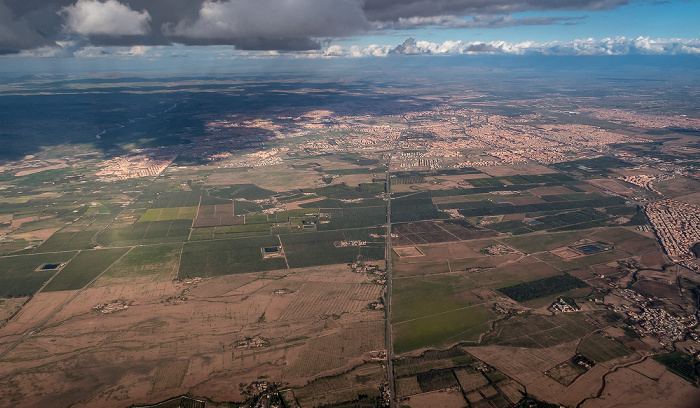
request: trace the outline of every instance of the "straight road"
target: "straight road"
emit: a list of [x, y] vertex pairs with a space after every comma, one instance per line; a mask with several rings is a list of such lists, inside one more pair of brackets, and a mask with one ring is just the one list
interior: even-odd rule
[[386, 180], [387, 229], [386, 248], [386, 299], [385, 303], [386, 321], [386, 345], [387, 367], [387, 376], [390, 400], [390, 408], [396, 408], [395, 383], [393, 363], [393, 350], [391, 318], [392, 269], [391, 238], [392, 231], [391, 224], [391, 182], [390, 178], [391, 154], [387, 163]]

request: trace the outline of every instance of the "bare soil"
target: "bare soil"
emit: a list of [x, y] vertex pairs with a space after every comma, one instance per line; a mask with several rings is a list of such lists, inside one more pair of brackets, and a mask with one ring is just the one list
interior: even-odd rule
[[[379, 297], [382, 286], [369, 283], [364, 275], [351, 272], [345, 264], [315, 268], [244, 274], [208, 279], [195, 284], [168, 282], [90, 288], [82, 292], [49, 321], [3, 358], [0, 364], [0, 397], [6, 404], [27, 407], [119, 407], [154, 402], [185, 393], [208, 396], [218, 401], [242, 401], [240, 383], [249, 383], [264, 375], [271, 381], [283, 381], [299, 387], [319, 376], [347, 371], [369, 359], [368, 351], [384, 348], [383, 312], [368, 309], [367, 305]], [[76, 292], [54, 292], [35, 296], [9, 324], [0, 330], [0, 351], [26, 331], [34, 326]], [[124, 300], [130, 307], [110, 314], [103, 314], [93, 310], [93, 306], [116, 300]], [[247, 346], [246, 339], [260, 339], [259, 347]]]

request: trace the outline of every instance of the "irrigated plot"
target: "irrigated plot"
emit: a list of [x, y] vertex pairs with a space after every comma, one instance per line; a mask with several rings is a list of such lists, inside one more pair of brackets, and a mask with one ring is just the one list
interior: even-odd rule
[[90, 231], [68, 232], [57, 232], [53, 234], [43, 243], [36, 249], [36, 252], [54, 252], [72, 250], [89, 249], [93, 247], [92, 239], [94, 235], [98, 233], [97, 229]]
[[[469, 272], [469, 277], [476, 282], [482, 285], [495, 289], [510, 286], [524, 282], [528, 282], [559, 275], [562, 273], [551, 266], [532, 257], [526, 257], [516, 262], [510, 263], [488, 270]], [[458, 266], [456, 262], [453, 262], [454, 266]]]
[[[27, 255], [0, 258], [0, 298], [15, 297], [31, 295], [41, 288], [63, 265], [75, 256], [77, 252], [60, 252], [62, 253]], [[55, 264], [60, 266], [55, 268], [41, 268], [47, 264]]]
[[614, 340], [605, 337], [597, 333], [595, 333], [583, 338], [579, 344], [577, 351], [580, 354], [597, 363], [601, 363], [631, 354], [631, 350]]
[[65, 267], [59, 273], [46, 287], [45, 292], [81, 289], [121, 257], [129, 251], [129, 248], [116, 248], [114, 249], [103, 249], [86, 251], [82, 251]]
[[294, 268], [323, 265], [337, 264], [355, 262], [360, 259], [369, 260], [384, 260], [385, 246], [379, 243], [373, 243], [349, 242], [342, 231], [323, 231], [316, 232], [281, 235], [280, 238], [290, 267]]
[[442, 313], [481, 303], [481, 299], [469, 291], [475, 287], [472, 282], [459, 275], [442, 275], [434, 276], [414, 277], [394, 280], [392, 299], [392, 323], [398, 323], [413, 319]]
[[442, 347], [462, 341], [477, 341], [481, 335], [489, 330], [489, 322], [497, 316], [488, 306], [476, 305], [400, 322], [393, 323], [394, 349], [398, 354], [426, 347]]
[[539, 348], [548, 347], [568, 342], [582, 337], [592, 332], [595, 328], [586, 321], [586, 317], [580, 314], [570, 313], [551, 316], [534, 315], [520, 316], [514, 316], [504, 321], [496, 323], [494, 328], [486, 337], [486, 341], [491, 344], [516, 347]]
[[163, 221], [167, 221], [179, 219], [182, 220], [193, 220], [197, 215], [197, 206], [191, 206], [188, 207], [153, 208], [149, 209], [139, 218], [138, 222]]
[[286, 269], [287, 265], [284, 258], [264, 258], [263, 247], [279, 246], [279, 239], [275, 236], [264, 236], [235, 239], [231, 239], [203, 242], [189, 242], [184, 245], [178, 277], [195, 277], [214, 276], [271, 270]]
[[174, 242], [181, 242], [187, 239], [190, 232], [192, 220], [172, 220], [170, 221], [136, 222], [132, 227], [108, 229], [99, 235], [97, 239], [99, 243], [116, 246], [135, 245], [149, 243]]
[[136, 247], [128, 254], [113, 266], [102, 276], [95, 282], [94, 286], [126, 285], [140, 283], [147, 283], [171, 280], [177, 276], [181, 251], [182, 251], [182, 244], [164, 244], [159, 245]]
[[193, 223], [193, 227], [197, 228], [202, 227], [210, 227], [234, 225], [244, 224], [245, 220], [244, 216], [234, 216], [234, 204], [219, 204], [221, 205], [200, 206]]

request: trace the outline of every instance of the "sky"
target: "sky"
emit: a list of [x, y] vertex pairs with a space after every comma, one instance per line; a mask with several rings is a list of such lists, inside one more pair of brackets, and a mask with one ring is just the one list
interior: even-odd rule
[[427, 55], [486, 54], [545, 55], [669, 55], [686, 54], [700, 56], [700, 1], [660, 0], [0, 0], [0, 55], [7, 57], [89, 57], [154, 58], [193, 56], [200, 58], [269, 58], [281, 56], [307, 58], [382, 57], [392, 54]]

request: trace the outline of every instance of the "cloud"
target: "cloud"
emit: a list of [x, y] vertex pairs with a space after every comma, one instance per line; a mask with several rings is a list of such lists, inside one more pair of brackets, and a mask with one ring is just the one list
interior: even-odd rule
[[15, 53], [21, 50], [47, 46], [51, 45], [52, 41], [46, 38], [34, 29], [26, 18], [19, 16], [6, 5], [0, 1], [0, 54]]
[[115, 0], [107, 0], [103, 2], [98, 0], [78, 0], [75, 4], [62, 8], [59, 14], [65, 18], [66, 23], [64, 27], [67, 32], [90, 36], [96, 35], [109, 36], [141, 36], [147, 34], [150, 30], [151, 17], [148, 11], [136, 11]]
[[[574, 17], [511, 17], [512, 13], [529, 11], [599, 10], [616, 8], [629, 3], [648, 0], [0, 0], [0, 54], [27, 52], [42, 55], [60, 54], [59, 47], [68, 55], [85, 47], [106, 46], [232, 45], [241, 50], [290, 50], [299, 51], [318, 50], [317, 56], [332, 57], [339, 50], [323, 46], [334, 39], [391, 31], [429, 28], [497, 28], [530, 25], [575, 24], [580, 20]], [[438, 53], [503, 52], [536, 52], [519, 44], [448, 43], [428, 45], [419, 41], [414, 44], [407, 43], [399, 50], [387, 46], [343, 48], [343, 56], [383, 56], [393, 49], [395, 53]], [[543, 53], [624, 52], [657, 52], [692, 53], [695, 47], [680, 43], [673, 46], [650, 41], [635, 43], [565, 43], [538, 45]], [[90, 48], [86, 53], [95, 54], [97, 50]]]
[[502, 41], [479, 42], [457, 41], [446, 41], [439, 43], [424, 41], [417, 41], [413, 38], [409, 38], [397, 46], [378, 45], [374, 44], [364, 47], [355, 46], [346, 48], [338, 45], [329, 46], [323, 55], [331, 57], [357, 57], [386, 56], [390, 54], [407, 55], [466, 55], [489, 54], [512, 55], [552, 55], [573, 56], [596, 55], [676, 55], [687, 54], [700, 56], [700, 39], [652, 39], [648, 37], [627, 38], [623, 37], [599, 39], [581, 39], [565, 42], [556, 41], [541, 43], [527, 41], [518, 43]]
[[212, 1], [208, 0], [202, 4], [198, 17], [195, 21], [183, 20], [175, 24], [164, 25], [164, 35], [186, 44], [219, 43], [236, 45], [243, 49], [289, 49], [296, 50], [320, 48], [320, 43], [313, 38], [348, 36], [364, 31], [370, 28], [358, 0], [246, 0]]
[[584, 19], [586, 17], [529, 17], [515, 18], [509, 15], [483, 15], [475, 16], [470, 19], [464, 19], [454, 15], [444, 15], [440, 16], [400, 18], [396, 21], [380, 22], [374, 22], [375, 28], [382, 30], [407, 30], [429, 28], [429, 27], [449, 29], [470, 28], [498, 28], [518, 26], [551, 25], [554, 24], [576, 24], [578, 20]]
[[397, 21], [401, 18], [426, 17], [448, 15], [470, 16], [479, 15], [500, 15], [526, 11], [594, 10], [612, 9], [634, 2], [632, 0], [487, 0], [366, 0], [364, 9], [367, 17], [370, 21], [381, 21], [386, 22]]

